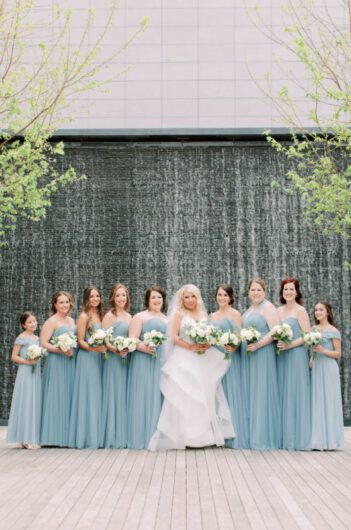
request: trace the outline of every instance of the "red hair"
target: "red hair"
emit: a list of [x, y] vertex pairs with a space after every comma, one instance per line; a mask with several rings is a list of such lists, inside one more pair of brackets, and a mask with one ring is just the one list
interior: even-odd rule
[[283, 296], [283, 290], [285, 285], [289, 283], [293, 283], [294, 284], [297, 295], [295, 300], [298, 304], [303, 305], [302, 295], [300, 289], [300, 284], [298, 279], [293, 277], [289, 277], [282, 280], [281, 283], [279, 297], [280, 295], [280, 301], [282, 304], [286, 304], [286, 301]]

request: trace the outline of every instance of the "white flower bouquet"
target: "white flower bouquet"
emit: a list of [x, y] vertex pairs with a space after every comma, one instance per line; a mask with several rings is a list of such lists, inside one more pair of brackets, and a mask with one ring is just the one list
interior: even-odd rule
[[123, 352], [121, 351], [127, 350], [127, 353], [123, 355], [121, 360], [123, 365], [128, 363], [128, 353], [131, 352], [135, 351], [137, 346], [137, 340], [135, 339], [124, 336], [117, 336], [113, 338], [112, 338], [110, 342], [111, 345], [115, 347], [118, 352]]
[[[77, 346], [77, 337], [71, 331], [66, 333], [65, 333], [58, 336], [55, 336], [51, 338], [51, 344], [58, 348], [63, 352], [65, 353], [70, 350], [71, 350]], [[69, 357], [69, 359], [73, 360], [73, 355]]]
[[317, 354], [314, 352], [312, 347], [315, 345], [318, 345], [322, 343], [322, 335], [319, 331], [313, 330], [312, 331], [304, 333], [303, 337], [304, 339], [305, 344], [309, 346], [310, 348], [312, 361], [316, 359]]
[[[96, 330], [95, 330], [89, 338], [88, 340], [88, 344], [93, 347], [104, 346], [106, 346], [111, 342], [112, 338], [112, 328], [102, 329], [104, 328], [100, 328]], [[106, 351], [103, 355], [104, 360], [107, 360], [109, 357]]]
[[[249, 326], [246, 328], [242, 328], [240, 332], [240, 336], [242, 341], [246, 341], [248, 344], [255, 343], [259, 341], [261, 337], [261, 333], [253, 326]], [[246, 350], [246, 355], [251, 355], [250, 351]]]
[[[220, 330], [216, 327], [212, 325], [206, 320], [200, 320], [202, 321], [197, 321], [194, 325], [187, 329], [185, 333], [190, 339], [193, 343], [198, 344], [204, 344], [217, 345], [221, 334]], [[204, 354], [206, 351], [197, 351], [196, 353], [200, 354]]]
[[[293, 338], [293, 332], [289, 324], [285, 323], [281, 324], [279, 324], [273, 327], [271, 331], [272, 331], [272, 338], [276, 341], [281, 341], [287, 344], [291, 343]], [[283, 350], [278, 349], [277, 347], [277, 354], [279, 355], [281, 354]]]
[[[241, 338], [239, 334], [239, 333], [229, 331], [227, 332], [222, 333], [218, 341], [218, 345], [222, 347], [229, 346], [235, 347], [239, 346], [241, 342]], [[224, 360], [229, 360], [230, 358], [229, 354], [225, 352]]]
[[[38, 345], [32, 345], [28, 347], [26, 359], [28, 360], [32, 360], [39, 361], [47, 356], [47, 350], [44, 348]], [[32, 373], [34, 373], [36, 366], [37, 365], [32, 365]]]
[[[165, 341], [167, 337], [162, 332], [155, 330], [150, 330], [152, 331], [144, 333], [143, 341], [145, 345], [157, 348], [158, 347]], [[157, 357], [157, 351], [155, 350], [152, 354], [152, 358], [155, 360]]]

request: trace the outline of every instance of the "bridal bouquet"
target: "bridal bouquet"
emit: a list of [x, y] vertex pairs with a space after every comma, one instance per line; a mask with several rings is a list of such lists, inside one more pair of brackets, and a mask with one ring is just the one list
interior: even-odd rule
[[[229, 346], [236, 347], [240, 345], [241, 339], [240, 334], [235, 332], [231, 332], [227, 331], [229, 332], [224, 332], [220, 337], [218, 341], [218, 345], [222, 347]], [[224, 358], [225, 360], [229, 360], [230, 356], [226, 351], [225, 354]]]
[[303, 335], [304, 341], [306, 345], [310, 346], [311, 355], [312, 361], [316, 359], [317, 354], [313, 351], [312, 346], [321, 344], [322, 342], [322, 335], [319, 331], [313, 330], [309, 332], [308, 332]]
[[[42, 347], [38, 345], [32, 345], [28, 347], [26, 359], [29, 360], [33, 360], [38, 361], [47, 356], [47, 350]], [[36, 366], [37, 365], [32, 365], [32, 373], [34, 373]]]
[[[70, 350], [71, 350], [77, 346], [77, 339], [75, 335], [74, 335], [72, 331], [65, 333], [58, 336], [55, 336], [51, 338], [51, 344], [58, 348], [63, 352], [65, 353]], [[69, 357], [69, 359], [73, 360], [73, 355]]]
[[[293, 332], [289, 324], [285, 323], [274, 326], [272, 329], [272, 338], [276, 341], [281, 341], [287, 344], [291, 343], [293, 338]], [[277, 354], [279, 355], [284, 351], [277, 348]]]
[[[151, 346], [156, 348], [162, 344], [166, 339], [167, 338], [163, 333], [156, 330], [150, 330], [152, 331], [144, 333], [143, 341], [147, 346]], [[157, 357], [157, 351], [156, 350], [151, 354], [154, 361]]]
[[[241, 340], [245, 341], [249, 344], [259, 342], [257, 341], [261, 338], [261, 334], [255, 327], [251, 326], [246, 327], [248, 328], [242, 328], [240, 332]], [[251, 355], [250, 351], [246, 350], [246, 355]]]
[[123, 365], [128, 363], [128, 353], [136, 350], [137, 342], [135, 339], [124, 336], [118, 336], [111, 339], [110, 344], [115, 347], [118, 352], [120, 352], [127, 349], [127, 353], [123, 355], [121, 360]]
[[[193, 343], [198, 344], [206, 344], [217, 345], [220, 338], [221, 334], [220, 330], [216, 327], [210, 324], [209, 324], [207, 320], [198, 321], [185, 332], [189, 337]], [[199, 354], [204, 354], [204, 351], [195, 352]]]
[[[112, 338], [112, 328], [108, 328], [106, 329], [99, 328], [93, 332], [91, 336], [88, 340], [88, 344], [93, 347], [103, 346], [107, 346], [107, 344], [111, 342]], [[103, 355], [104, 360], [108, 360], [109, 357], [106, 351]]]

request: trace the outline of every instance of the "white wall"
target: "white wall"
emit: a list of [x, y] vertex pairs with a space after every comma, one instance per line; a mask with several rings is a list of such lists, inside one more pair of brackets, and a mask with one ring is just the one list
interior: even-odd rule
[[[286, 67], [296, 72], [298, 77], [303, 78], [303, 72], [288, 54], [275, 46], [260, 30], [257, 25], [268, 24], [281, 34], [283, 29], [280, 10], [281, 0], [259, 0], [260, 15], [256, 17], [253, 6], [259, 2], [246, 0], [121, 0], [118, 14], [113, 28], [106, 39], [101, 57], [111, 54], [131, 34], [141, 18], [147, 14], [152, 19], [150, 28], [123, 54], [119, 63], [111, 65], [111, 71], [115, 73], [130, 63], [134, 66], [121, 80], [111, 83], [108, 94], [92, 93], [74, 104], [75, 119], [64, 127], [75, 128], [216, 128], [276, 127], [284, 125], [268, 98], [264, 96], [259, 86], [266, 86], [265, 72], [271, 72], [273, 91], [277, 91], [286, 81], [286, 74], [282, 73], [275, 60], [276, 53], [284, 58]], [[94, 7], [96, 11], [95, 32], [102, 26], [110, 0], [61, 0], [61, 5], [68, 5], [75, 10], [74, 23], [78, 35], [88, 7]], [[50, 2], [38, 4], [38, 18], [50, 6]], [[296, 88], [296, 97], [300, 96]]]

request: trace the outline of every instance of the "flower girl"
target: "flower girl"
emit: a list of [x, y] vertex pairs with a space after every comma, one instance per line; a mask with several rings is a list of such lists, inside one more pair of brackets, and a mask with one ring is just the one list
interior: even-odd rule
[[39, 448], [40, 430], [41, 400], [41, 381], [40, 358], [44, 355], [45, 349], [39, 347], [39, 339], [35, 334], [37, 327], [37, 321], [35, 316], [32, 312], [26, 311], [20, 316], [20, 322], [23, 332], [16, 338], [12, 352], [11, 360], [18, 365], [18, 369], [13, 394], [6, 441], [9, 443], [20, 443], [22, 448], [33, 449]]

